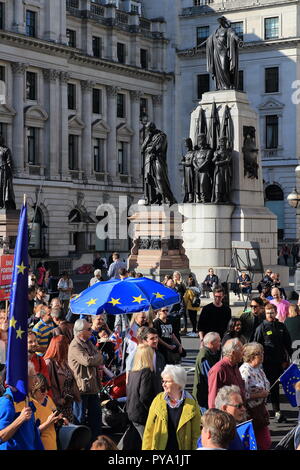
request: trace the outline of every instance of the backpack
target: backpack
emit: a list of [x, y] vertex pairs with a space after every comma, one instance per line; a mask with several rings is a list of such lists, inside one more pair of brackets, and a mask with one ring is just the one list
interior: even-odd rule
[[191, 302], [192, 307], [200, 307], [201, 302], [200, 295], [199, 293], [194, 291], [194, 296], [192, 301]]

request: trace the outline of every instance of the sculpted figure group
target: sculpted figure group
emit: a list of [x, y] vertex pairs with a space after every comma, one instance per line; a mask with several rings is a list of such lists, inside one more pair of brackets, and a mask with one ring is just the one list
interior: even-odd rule
[[196, 146], [193, 149], [193, 144], [190, 138], [186, 139], [185, 143], [187, 151], [181, 162], [184, 168], [184, 191], [185, 193], [184, 202], [211, 203], [230, 203], [230, 192], [232, 176], [231, 164], [232, 162], [232, 149], [227, 147], [227, 139], [225, 136], [220, 138], [219, 145], [216, 151], [213, 151], [206, 142], [206, 138], [205, 134], [199, 134]]

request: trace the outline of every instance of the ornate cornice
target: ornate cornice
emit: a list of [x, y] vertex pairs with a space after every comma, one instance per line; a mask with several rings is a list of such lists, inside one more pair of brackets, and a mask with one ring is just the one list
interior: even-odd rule
[[69, 82], [68, 81], [70, 80], [70, 74], [67, 72], [60, 72], [60, 78], [61, 82], [65, 84]]
[[81, 87], [84, 92], [91, 92], [93, 88], [94, 86], [95, 88], [96, 83], [92, 81], [88, 80], [82, 80], [81, 83]]
[[13, 62], [11, 65], [12, 70], [15, 75], [24, 75], [25, 71], [26, 71], [27, 65], [23, 63], [19, 62]]
[[52, 69], [44, 69], [43, 72], [44, 79], [47, 81], [54, 82], [60, 77], [60, 73], [56, 70]]
[[116, 97], [117, 95], [121, 90], [121, 88], [119, 87], [114, 86], [106, 85], [106, 91], [108, 96], [111, 97]]

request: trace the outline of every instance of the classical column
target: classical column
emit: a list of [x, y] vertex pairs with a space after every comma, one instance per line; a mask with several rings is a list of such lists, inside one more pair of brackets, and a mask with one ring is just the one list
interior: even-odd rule
[[12, 63], [13, 79], [13, 106], [16, 112], [13, 122], [13, 156], [15, 172], [16, 176], [23, 176], [25, 164], [24, 157], [24, 89], [24, 76], [26, 68], [26, 65], [22, 63]]
[[70, 78], [69, 73], [63, 72], [60, 75], [60, 80], [61, 84], [60, 89], [60, 113], [61, 117], [60, 130], [60, 149], [61, 157], [60, 168], [62, 179], [69, 179], [70, 177], [69, 171], [68, 139], [69, 135], [68, 120], [68, 89], [67, 85]]
[[134, 180], [141, 180], [141, 162], [140, 139], [140, 100], [143, 93], [139, 91], [130, 91], [131, 103], [131, 126], [134, 132], [134, 134], [131, 140], [131, 148], [130, 169], [130, 173]]
[[24, 5], [23, 0], [14, 0], [14, 9], [13, 26], [13, 30], [18, 33], [23, 34], [25, 34], [25, 28], [24, 13], [25, 15], [24, 9]]
[[[58, 179], [59, 175], [59, 141], [57, 137], [59, 134], [59, 88], [57, 82], [60, 73], [55, 70], [43, 70], [44, 79], [47, 83], [48, 95], [47, 99], [48, 105], [48, 112], [49, 118], [44, 129], [48, 131], [46, 136], [47, 142], [47, 147], [49, 150], [49, 162], [47, 170], [48, 170], [51, 179]], [[47, 162], [44, 163], [47, 165]]]
[[163, 121], [163, 108], [162, 110], [163, 96], [161, 95], [155, 95], [152, 97], [153, 105], [153, 116], [155, 124], [158, 129], [162, 130], [161, 128]]
[[116, 131], [117, 123], [117, 109], [116, 98], [120, 88], [112, 86], [106, 86], [107, 102], [107, 115], [108, 123], [110, 130], [107, 140], [107, 152], [108, 166], [107, 164], [108, 172], [111, 177], [116, 177], [117, 173], [117, 135]]
[[67, 22], [66, 17], [67, 19], [66, 2], [64, 1], [60, 1], [59, 4], [59, 13], [60, 31], [60, 35], [59, 39], [62, 44], [67, 44], [66, 30], [67, 26]]
[[82, 169], [85, 173], [87, 179], [91, 178], [92, 174], [92, 90], [95, 83], [91, 81], [81, 81], [82, 97], [82, 118], [85, 125], [82, 136]]

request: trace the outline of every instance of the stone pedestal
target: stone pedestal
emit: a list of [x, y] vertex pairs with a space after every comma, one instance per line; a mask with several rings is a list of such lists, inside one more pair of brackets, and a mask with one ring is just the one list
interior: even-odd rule
[[19, 210], [11, 210], [1, 209], [0, 212], [0, 255], [7, 254], [13, 254], [14, 252], [15, 243], [18, 231], [20, 212]]
[[183, 219], [176, 206], [172, 210], [167, 206], [140, 206], [134, 214], [128, 218], [131, 223], [130, 230], [130, 234], [133, 240], [133, 245], [128, 266], [129, 270], [134, 269], [138, 272], [157, 280], [161, 282], [166, 274], [171, 274], [176, 270], [181, 272], [185, 277], [190, 271], [189, 266], [189, 262], [182, 244], [181, 228]]

